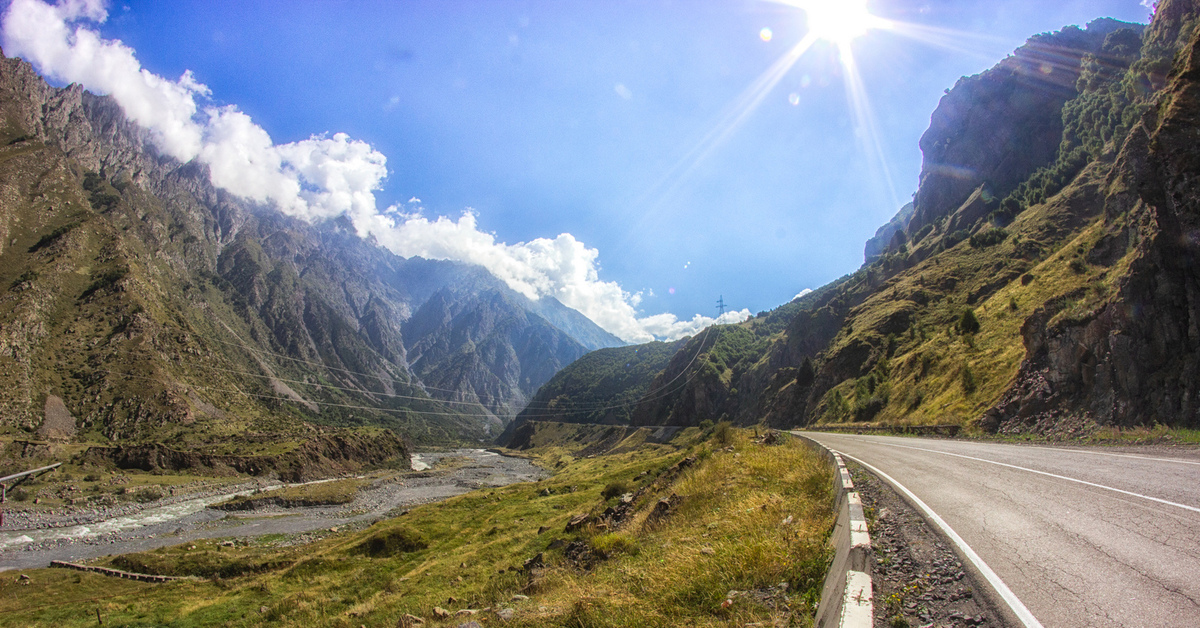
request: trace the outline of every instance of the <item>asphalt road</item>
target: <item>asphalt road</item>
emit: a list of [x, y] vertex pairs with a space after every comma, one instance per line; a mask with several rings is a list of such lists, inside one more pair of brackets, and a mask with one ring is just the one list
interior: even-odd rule
[[1200, 450], [1181, 451], [1038, 446], [902, 437], [866, 436], [806, 432], [802, 434], [883, 472], [917, 496], [970, 547], [1034, 619], [1030, 626], [1063, 627], [1129, 626], [1134, 627], [1200, 627]]

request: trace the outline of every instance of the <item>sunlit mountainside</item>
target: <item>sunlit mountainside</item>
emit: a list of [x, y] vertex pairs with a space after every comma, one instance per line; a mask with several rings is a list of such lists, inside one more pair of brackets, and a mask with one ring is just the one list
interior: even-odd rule
[[360, 239], [342, 220], [310, 225], [213, 188], [203, 166], [179, 162], [154, 150], [144, 130], [129, 122], [114, 101], [73, 87], [52, 89], [22, 60], [0, 61], [0, 104], [3, 114], [0, 178], [5, 191], [0, 213], [0, 273], [5, 291], [0, 298], [0, 422], [9, 434], [94, 443], [168, 442], [175, 448], [248, 454], [247, 441], [304, 441], [304, 425], [387, 427], [419, 444], [490, 438], [555, 371], [592, 349], [624, 344], [580, 314], [549, 297], [533, 302], [477, 266], [399, 257]]
[[[1187, 137], [1197, 124], [1195, 3], [1162, 2], [1150, 27], [1104, 19], [1038, 36], [987, 72], [960, 80], [942, 99], [921, 142], [925, 165], [913, 200], [867, 244], [864, 267], [787, 305], [737, 325], [717, 326], [697, 335], [672, 356], [660, 358], [654, 378], [629, 382], [639, 398], [622, 407], [633, 425], [691, 425], [727, 419], [743, 426], [763, 422], [779, 427], [850, 422], [892, 425], [957, 424], [972, 430], [1083, 435], [1101, 426], [1200, 425], [1197, 391], [1197, 254], [1194, 144]], [[596, 368], [598, 360], [584, 358], [550, 380], [522, 416], [527, 420], [594, 421], [594, 402], [586, 388], [567, 388], [577, 369]]]

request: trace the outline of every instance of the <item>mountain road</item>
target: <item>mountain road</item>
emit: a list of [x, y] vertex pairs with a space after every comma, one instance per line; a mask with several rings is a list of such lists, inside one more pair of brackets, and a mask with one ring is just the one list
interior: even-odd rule
[[1200, 626], [1200, 450], [1165, 448], [1108, 448], [990, 443], [956, 440], [802, 432], [807, 437], [859, 463], [926, 507], [925, 518], [940, 523], [958, 551], [997, 592], [997, 604], [1009, 606], [1015, 625], [1058, 627], [1129, 626]]

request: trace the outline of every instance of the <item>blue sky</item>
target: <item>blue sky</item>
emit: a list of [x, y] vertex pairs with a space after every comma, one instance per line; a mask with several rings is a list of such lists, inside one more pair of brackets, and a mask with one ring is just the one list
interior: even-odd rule
[[[804, 10], [767, 0], [688, 1], [670, 0], [525, 0], [369, 2], [131, 2], [106, 4], [77, 0], [59, 12], [73, 28], [83, 26], [104, 41], [120, 40], [146, 71], [173, 82], [186, 71], [209, 90], [192, 92], [199, 108], [233, 106], [280, 145], [326, 133], [322, 151], [365, 145], [387, 162], [359, 154], [380, 183], [371, 192], [375, 209], [395, 217], [425, 217], [388, 246], [399, 252], [463, 258], [499, 268], [498, 274], [532, 294], [554, 294], [630, 340], [690, 332], [715, 314], [716, 299], [751, 313], [785, 304], [801, 289], [818, 287], [860, 266], [863, 242], [915, 192], [921, 157], [917, 144], [941, 95], [960, 77], [988, 69], [1031, 35], [1104, 16], [1145, 22], [1150, 11], [1136, 0], [1045, 1], [1025, 0], [874, 0], [867, 5], [877, 16], [921, 27], [924, 39], [873, 29], [850, 45], [874, 125], [866, 126], [849, 101], [846, 69], [835, 46], [819, 41], [785, 71], [753, 107], [737, 105], [747, 89], [807, 33]], [[36, 37], [54, 38], [55, 30], [13, 29], [16, 8], [40, 20], [37, 0], [20, 0], [6, 13], [5, 54], [21, 54], [60, 83], [73, 79], [96, 91], [112, 91], [113, 83], [70, 74], [54, 54], [38, 52]], [[328, 139], [338, 132], [351, 138], [339, 144]], [[616, 310], [598, 301], [624, 300]], [[487, 253], [461, 253], [475, 245]]]

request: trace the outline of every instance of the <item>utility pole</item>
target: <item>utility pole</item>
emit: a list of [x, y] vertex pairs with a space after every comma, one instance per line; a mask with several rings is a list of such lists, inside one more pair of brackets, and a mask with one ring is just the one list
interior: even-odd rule
[[723, 300], [723, 295], [721, 295], [717, 303], [718, 314], [718, 318], [724, 314], [726, 310], [726, 305]]

